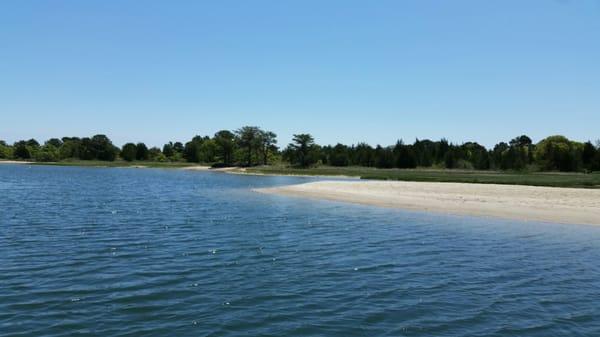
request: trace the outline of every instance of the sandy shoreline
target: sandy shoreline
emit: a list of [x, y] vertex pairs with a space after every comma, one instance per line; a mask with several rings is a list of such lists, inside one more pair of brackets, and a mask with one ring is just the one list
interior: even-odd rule
[[193, 171], [207, 171], [218, 172], [237, 173], [239, 170], [241, 174], [245, 171], [243, 168], [233, 167], [231, 167], [213, 168], [210, 166], [197, 165], [193, 166], [190, 166], [178, 168], [182, 170]]
[[442, 183], [389, 181], [323, 181], [271, 188], [257, 189], [258, 192], [300, 197], [304, 197], [421, 211], [460, 215], [483, 216], [531, 221], [578, 224], [600, 225], [600, 189], [586, 189], [484, 184]]
[[0, 164], [32, 164], [32, 162], [28, 161], [24, 161], [6, 160], [0, 160]]

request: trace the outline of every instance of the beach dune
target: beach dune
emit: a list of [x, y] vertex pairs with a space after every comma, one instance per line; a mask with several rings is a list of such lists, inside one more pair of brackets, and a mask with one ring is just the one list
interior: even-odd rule
[[586, 189], [484, 184], [442, 183], [390, 181], [321, 181], [295, 185], [258, 189], [258, 192], [300, 197], [306, 197], [361, 204], [450, 214], [495, 217], [499, 218], [559, 223], [600, 225], [600, 189]]

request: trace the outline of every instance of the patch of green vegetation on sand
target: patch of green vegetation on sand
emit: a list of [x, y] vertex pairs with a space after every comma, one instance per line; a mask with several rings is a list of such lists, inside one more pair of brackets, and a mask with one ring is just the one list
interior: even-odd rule
[[511, 172], [463, 170], [427, 169], [384, 169], [357, 167], [339, 167], [323, 166], [305, 169], [281, 166], [262, 166], [245, 169], [247, 173], [268, 174], [294, 175], [339, 176], [359, 177], [363, 179], [409, 181], [473, 183], [525, 185], [559, 187], [594, 188], [600, 188], [600, 173], [587, 174], [581, 173], [541, 172]]

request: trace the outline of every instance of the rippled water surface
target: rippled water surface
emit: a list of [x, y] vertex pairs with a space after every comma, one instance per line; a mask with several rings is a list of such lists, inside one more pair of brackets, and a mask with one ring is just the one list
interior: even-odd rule
[[600, 227], [525, 223], [476, 218], [454, 217], [264, 195], [253, 192], [251, 188], [309, 181], [305, 178], [243, 176], [178, 170], [86, 168], [0, 165], [0, 336], [539, 336], [600, 336]]

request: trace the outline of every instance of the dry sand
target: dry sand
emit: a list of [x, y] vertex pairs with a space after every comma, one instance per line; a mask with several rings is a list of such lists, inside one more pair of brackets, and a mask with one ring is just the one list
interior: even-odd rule
[[210, 166], [203, 166], [197, 165], [199, 166], [192, 166], [182, 167], [181, 170], [199, 171], [205, 171], [210, 170]]
[[213, 168], [209, 166], [195, 165], [197, 166], [189, 166], [180, 168], [183, 170], [198, 171], [206, 171], [221, 172], [236, 173], [240, 172], [241, 173], [245, 172], [245, 169], [236, 167]]
[[270, 193], [291, 196], [315, 198], [387, 207], [451, 214], [498, 217], [499, 218], [559, 223], [600, 225], [600, 189], [559, 188], [509, 185], [451, 183], [442, 183], [387, 181], [322, 181], [303, 184], [271, 188], [257, 189], [260, 193]]
[[30, 164], [33, 162], [27, 161], [23, 161], [5, 160], [0, 160], [0, 164]]

